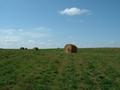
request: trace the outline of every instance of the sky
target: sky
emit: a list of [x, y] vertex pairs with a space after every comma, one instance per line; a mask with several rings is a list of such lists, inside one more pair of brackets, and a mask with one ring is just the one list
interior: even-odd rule
[[51, 48], [64, 47], [65, 44], [70, 43], [74, 44], [81, 48], [92, 47], [120, 47], [120, 0], [0, 0], [0, 48], [17, 48], [24, 47], [31, 48], [35, 47], [44, 48]]

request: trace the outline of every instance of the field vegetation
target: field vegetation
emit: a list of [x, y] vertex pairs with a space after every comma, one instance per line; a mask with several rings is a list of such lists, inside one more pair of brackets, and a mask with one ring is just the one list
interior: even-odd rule
[[80, 49], [79, 48], [78, 53], [70, 54], [65, 54], [62, 49], [40, 49], [36, 51], [36, 50], [9, 50], [1, 49], [0, 52], [0, 90], [120, 90], [120, 49], [118, 48], [89, 48], [87, 49]]

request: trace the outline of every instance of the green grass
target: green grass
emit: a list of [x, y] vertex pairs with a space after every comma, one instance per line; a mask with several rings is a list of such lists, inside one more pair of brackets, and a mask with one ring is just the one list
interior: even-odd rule
[[79, 49], [78, 53], [74, 54], [65, 54], [62, 49], [50, 49], [42, 50], [42, 49], [37, 51], [33, 50], [0, 50], [0, 90], [120, 90], [120, 49], [118, 48], [100, 48], [94, 49]]

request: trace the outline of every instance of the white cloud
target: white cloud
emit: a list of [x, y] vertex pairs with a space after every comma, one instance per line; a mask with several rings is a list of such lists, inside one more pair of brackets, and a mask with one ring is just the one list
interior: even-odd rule
[[44, 46], [43, 43], [45, 44], [46, 42], [44, 43], [45, 40], [50, 38], [51, 37], [51, 33], [50, 29], [42, 27], [38, 27], [40, 28], [35, 28], [27, 30], [28, 29], [0, 29], [0, 47], [5, 48], [18, 48], [22, 46], [30, 48], [29, 47], [33, 48], [31, 47], [34, 46], [32, 47], [37, 46], [39, 47]]
[[82, 9], [74, 7], [70, 8], [67, 8], [61, 11], [60, 12], [61, 16], [62, 15], [74, 16], [77, 15], [91, 15], [91, 11], [87, 9]]

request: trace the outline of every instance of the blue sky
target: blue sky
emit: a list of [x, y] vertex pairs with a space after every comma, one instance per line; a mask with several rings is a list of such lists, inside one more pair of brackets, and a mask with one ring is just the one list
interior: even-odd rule
[[79, 47], [120, 47], [120, 0], [0, 0], [0, 47], [3, 48], [18, 48], [22, 46], [30, 48], [36, 47], [45, 48], [51, 48], [62, 47], [67, 43], [71, 43], [75, 44]]

